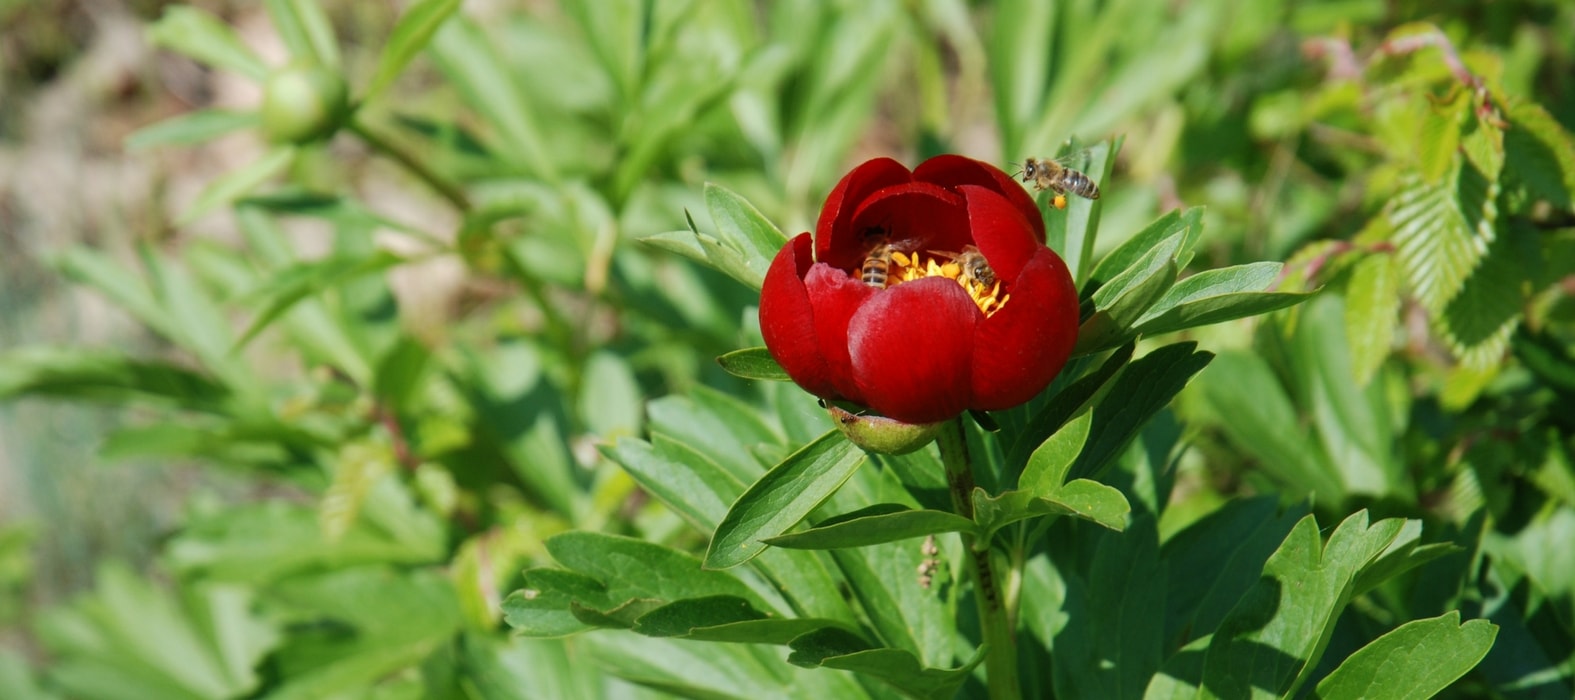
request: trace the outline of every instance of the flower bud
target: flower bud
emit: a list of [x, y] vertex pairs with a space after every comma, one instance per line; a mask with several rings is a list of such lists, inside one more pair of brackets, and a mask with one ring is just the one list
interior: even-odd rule
[[348, 91], [345, 82], [336, 72], [311, 63], [295, 62], [274, 72], [265, 83], [261, 112], [264, 135], [273, 143], [304, 143], [332, 136], [349, 112]]
[[915, 451], [933, 441], [943, 422], [912, 424], [881, 416], [855, 414], [828, 402], [827, 410], [836, 425], [849, 440], [863, 449], [878, 453], [898, 455]]

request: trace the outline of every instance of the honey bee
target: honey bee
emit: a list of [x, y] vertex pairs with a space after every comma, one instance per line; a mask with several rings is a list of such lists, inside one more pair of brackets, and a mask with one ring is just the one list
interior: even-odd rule
[[952, 258], [961, 268], [961, 279], [975, 281], [987, 289], [995, 285], [997, 281], [996, 275], [981, 252], [977, 247], [970, 245], [965, 247], [961, 253]]
[[863, 236], [868, 251], [860, 269], [860, 279], [867, 285], [877, 288], [884, 288], [888, 286], [888, 277], [894, 254], [905, 250], [910, 241], [893, 242], [889, 230], [882, 226], [872, 226], [865, 229]]
[[1052, 158], [1030, 158], [1025, 159], [1022, 174], [1022, 182], [1032, 182], [1036, 191], [1051, 190], [1056, 193], [1053, 203], [1059, 210], [1066, 206], [1065, 193], [1071, 193], [1090, 200], [1099, 200], [1100, 194], [1098, 186], [1092, 179], [1082, 172], [1069, 167]]

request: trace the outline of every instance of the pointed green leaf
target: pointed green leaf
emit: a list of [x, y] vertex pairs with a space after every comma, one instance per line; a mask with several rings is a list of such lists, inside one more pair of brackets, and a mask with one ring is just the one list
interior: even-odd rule
[[235, 343], [236, 348], [244, 347], [260, 332], [302, 300], [366, 275], [378, 273], [405, 262], [404, 258], [388, 251], [379, 251], [368, 256], [335, 257], [308, 263], [299, 263], [279, 271], [266, 287], [253, 293], [256, 299], [266, 299], [267, 303]]
[[824, 628], [792, 640], [789, 662], [800, 666], [842, 669], [880, 678], [912, 697], [939, 700], [951, 698], [968, 676], [985, 658], [987, 647], [981, 647], [969, 661], [957, 669], [925, 668], [910, 651], [886, 648], [870, 648], [869, 644], [852, 633], [837, 628]]
[[894, 504], [883, 504], [835, 518], [833, 522], [820, 524], [814, 528], [762, 540], [767, 544], [776, 547], [803, 549], [829, 549], [865, 546], [897, 541], [945, 532], [967, 532], [973, 530], [973, 521], [949, 512], [930, 510], [913, 510]]
[[327, 15], [318, 0], [266, 0], [266, 7], [276, 29], [294, 58], [309, 58], [313, 64], [337, 70], [341, 64], [339, 50]]
[[1086, 412], [1077, 418], [1070, 421], [1044, 442], [1031, 454], [1019, 481], [1020, 489], [1036, 495], [1044, 495], [1056, 492], [1065, 482], [1068, 471], [1086, 442], [1092, 421], [1092, 412]]
[[726, 596], [710, 596], [676, 601], [650, 611], [637, 619], [634, 631], [645, 635], [731, 643], [786, 644], [804, 634], [828, 627], [845, 628], [842, 623], [830, 620], [807, 618], [772, 618], [756, 609], [743, 599]]
[[278, 146], [253, 162], [213, 180], [177, 218], [177, 223], [185, 225], [217, 208], [242, 196], [285, 169], [295, 155], [295, 149], [290, 146]]
[[206, 11], [183, 5], [172, 5], [165, 8], [163, 15], [147, 30], [152, 43], [178, 52], [222, 70], [230, 70], [259, 82], [266, 80], [268, 69], [257, 55], [245, 45], [227, 24]]
[[735, 376], [747, 379], [775, 381], [791, 381], [791, 377], [786, 372], [774, 359], [766, 347], [755, 347], [732, 351], [717, 357], [717, 361], [725, 371]]
[[1408, 622], [1386, 634], [1354, 653], [1318, 684], [1314, 696], [1318, 698], [1396, 698], [1420, 700], [1434, 696], [1476, 666], [1492, 647], [1499, 628], [1486, 620], [1472, 620], [1460, 625], [1458, 611], [1452, 611], [1438, 617]]
[[460, 0], [420, 0], [405, 9], [388, 38], [379, 56], [377, 69], [361, 100], [368, 101], [375, 99], [393, 82], [415, 56], [424, 50], [436, 32], [461, 5]]
[[1087, 283], [1103, 285], [1134, 266], [1151, 253], [1153, 249], [1180, 233], [1179, 243], [1176, 247], [1174, 256], [1181, 268], [1190, 259], [1192, 247], [1201, 234], [1204, 208], [1194, 207], [1184, 211], [1172, 210], [1156, 220], [1105, 256], [1094, 269]]
[[1095, 398], [1103, 387], [1123, 369], [1131, 359], [1135, 350], [1135, 344], [1127, 343], [1109, 356], [1098, 369], [1082, 377], [1052, 397], [1049, 403], [1032, 416], [1013, 441], [1005, 463], [1009, 465], [1025, 465], [1030, 458], [1031, 453]]
[[1096, 477], [1117, 458], [1155, 414], [1165, 409], [1186, 384], [1214, 358], [1213, 354], [1197, 350], [1195, 341], [1169, 345], [1156, 350], [1128, 365], [1093, 411], [1093, 417], [1087, 442], [1069, 473], [1075, 477]]
[[1509, 128], [1504, 132], [1505, 168], [1509, 174], [1523, 183], [1534, 196], [1546, 200], [1556, 208], [1565, 211], [1575, 209], [1571, 194], [1575, 192], [1575, 140], [1547, 110], [1535, 102], [1517, 99], [1508, 101]]
[[721, 569], [739, 565], [758, 555], [767, 546], [759, 540], [782, 534], [805, 517], [846, 481], [864, 460], [864, 454], [833, 430], [791, 455], [756, 481], [732, 506], [715, 533], [705, 558], [707, 569]]
[[74, 348], [53, 348], [37, 347], [0, 354], [0, 400], [26, 396], [53, 397], [121, 403], [136, 401], [151, 401], [190, 409], [216, 412], [223, 409], [229, 390], [209, 377], [169, 363], [139, 360], [112, 353]]
[[173, 145], [189, 145], [203, 142], [234, 131], [257, 126], [260, 122], [258, 113], [250, 111], [241, 112], [216, 109], [205, 109], [191, 112], [164, 120], [138, 130], [126, 138], [125, 147], [132, 151], [140, 151], [158, 146]]

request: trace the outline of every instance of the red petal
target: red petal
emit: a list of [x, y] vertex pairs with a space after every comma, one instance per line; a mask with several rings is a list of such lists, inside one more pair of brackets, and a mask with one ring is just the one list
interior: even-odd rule
[[1018, 406], [1032, 398], [1045, 388], [1066, 363], [1075, 344], [1079, 310], [1076, 291], [1064, 262], [1050, 249], [1041, 247], [1024, 268], [1010, 291], [1010, 299], [998, 312], [978, 324], [972, 356], [972, 409], [997, 410]]
[[[883, 228], [890, 241], [906, 251], [925, 250], [944, 250], [959, 251], [971, 242], [963, 198], [931, 183], [906, 183], [882, 189], [872, 194], [859, 205], [852, 220], [854, 229], [860, 231], [873, 227]], [[850, 269], [861, 265], [872, 244], [867, 240], [843, 239], [857, 244], [847, 248], [834, 247], [831, 257], [826, 260], [836, 266]], [[839, 254], [846, 263], [838, 264]]]
[[1015, 280], [1032, 255], [1044, 246], [1034, 238], [1032, 230], [1016, 209], [1004, 198], [994, 191], [971, 185], [964, 185], [960, 189], [966, 200], [969, 222], [974, 241], [998, 277], [1008, 281]]
[[904, 166], [891, 158], [878, 158], [864, 162], [845, 175], [832, 190], [821, 210], [814, 233], [815, 249], [815, 261], [827, 261], [835, 240], [845, 237], [856, 237], [861, 231], [854, 230], [852, 226], [853, 214], [858, 205], [872, 193], [884, 187], [911, 181], [911, 172]]
[[865, 398], [863, 402], [886, 416], [910, 423], [936, 422], [956, 416], [969, 407], [974, 328], [983, 314], [956, 282], [939, 276], [907, 282], [874, 295], [854, 314], [849, 325], [849, 343], [854, 377]]
[[812, 241], [809, 233], [804, 233], [794, 238], [777, 253], [764, 279], [759, 312], [762, 335], [771, 354], [797, 384], [814, 395], [838, 399], [839, 395], [831, 378], [831, 369], [824, 360], [815, 333], [814, 314], [800, 269], [810, 265]]
[[1043, 243], [1046, 237], [1042, 216], [1033, 199], [1022, 186], [999, 168], [984, 162], [952, 154], [947, 154], [932, 158], [920, 164], [913, 172], [913, 180], [931, 182], [955, 189], [965, 185], [977, 185], [1002, 194], [1030, 225], [1036, 240]]
[[855, 382], [849, 356], [849, 335], [850, 319], [865, 301], [877, 294], [878, 290], [825, 263], [815, 263], [804, 280], [810, 306], [813, 310], [813, 330], [821, 360], [826, 368], [827, 379], [842, 397], [863, 404], [862, 392]]

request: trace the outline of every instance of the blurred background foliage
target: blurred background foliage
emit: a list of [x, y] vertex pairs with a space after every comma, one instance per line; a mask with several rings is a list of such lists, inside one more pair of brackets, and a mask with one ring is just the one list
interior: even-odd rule
[[958, 152], [1001, 164], [1055, 153], [1067, 138], [1126, 137], [1106, 198], [1101, 251], [1176, 206], [1207, 205], [1196, 270], [1267, 258], [1288, 261], [1281, 288], [1325, 290], [1315, 301], [1264, 322], [1227, 324], [1192, 333], [1220, 355], [1174, 407], [1188, 443], [1160, 531], [1175, 534], [1236, 496], [1271, 493], [1334, 517], [1358, 509], [1422, 519], [1464, 548], [1433, 570], [1375, 592], [1349, 623], [1377, 627], [1461, 606], [1502, 626], [1497, 647], [1457, 691], [1508, 697], [1568, 697], [1575, 668], [1575, 359], [1571, 352], [1575, 256], [1575, 6], [1553, 0], [1480, 3], [1250, 1], [579, 2], [4, 2], [0, 6], [0, 397], [0, 571], [0, 697], [466, 696], [599, 697], [648, 693], [568, 658], [584, 654], [643, 686], [689, 692], [796, 682], [748, 653], [723, 665], [680, 643], [646, 639], [521, 640], [502, 633], [497, 606], [524, 566], [546, 560], [542, 539], [570, 528], [607, 531], [690, 548], [705, 544], [597, 450], [612, 438], [643, 435], [648, 419], [700, 440], [716, 415], [767, 417], [741, 430], [795, 436], [824, 420], [792, 387], [758, 386], [725, 375], [711, 358], [757, 342], [753, 288], [637, 240], [688, 226], [707, 180], [741, 193], [790, 233], [811, 227], [822, 197], [849, 166], [866, 158]]

